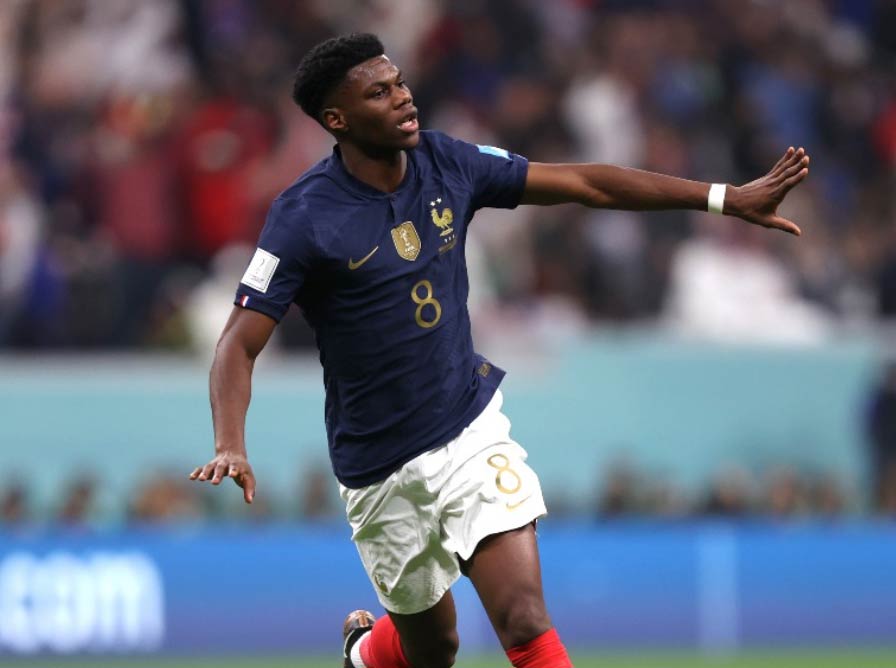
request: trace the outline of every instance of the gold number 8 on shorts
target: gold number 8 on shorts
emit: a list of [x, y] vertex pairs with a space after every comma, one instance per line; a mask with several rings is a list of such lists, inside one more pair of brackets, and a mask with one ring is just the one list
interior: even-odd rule
[[[521, 476], [510, 466], [510, 461], [508, 457], [502, 453], [498, 453], [490, 456], [487, 460], [487, 464], [497, 470], [495, 482], [498, 490], [506, 494], [514, 494], [521, 488], [522, 484]], [[513, 482], [512, 486], [505, 485], [505, 482]], [[512, 480], [507, 480], [508, 476]]]

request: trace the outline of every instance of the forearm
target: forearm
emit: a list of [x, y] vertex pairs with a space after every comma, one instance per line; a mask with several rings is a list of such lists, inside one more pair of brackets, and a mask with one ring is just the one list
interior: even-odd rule
[[226, 452], [246, 454], [245, 439], [245, 422], [251, 395], [251, 378], [255, 360], [238, 346], [231, 344], [225, 338], [218, 346], [210, 374], [210, 396], [213, 419], [216, 453]]
[[245, 441], [245, 422], [251, 394], [251, 379], [255, 359], [264, 347], [270, 336], [276, 323], [271, 317], [234, 305], [217, 347], [210, 375], [210, 394], [215, 440], [215, 457], [205, 465], [195, 468], [190, 475], [190, 480], [209, 481], [216, 486], [223, 478], [230, 477], [243, 489], [244, 500], [250, 504], [254, 498], [256, 484], [254, 474], [247, 460]]
[[[664, 210], [673, 209], [708, 210], [711, 184], [689, 180], [641, 170], [602, 164], [562, 164], [529, 162], [521, 204], [552, 205], [572, 202], [595, 208], [630, 210]], [[790, 147], [766, 175], [740, 186], [728, 185], [713, 192], [713, 211], [735, 216], [753, 224], [782, 230], [798, 236], [801, 232], [798, 226], [777, 214], [777, 209], [787, 192], [808, 175], [809, 157], [802, 148]]]
[[578, 165], [585, 186], [580, 203], [590, 207], [629, 210], [658, 210], [679, 209], [706, 210], [710, 184], [641, 170], [610, 165], [592, 164]]

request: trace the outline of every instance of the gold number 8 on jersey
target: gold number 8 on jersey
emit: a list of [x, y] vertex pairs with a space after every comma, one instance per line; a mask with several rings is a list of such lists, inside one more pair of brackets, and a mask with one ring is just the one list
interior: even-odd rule
[[[520, 475], [515, 470], [510, 467], [510, 461], [508, 457], [502, 453], [491, 455], [487, 460], [488, 465], [498, 470], [495, 481], [498, 490], [506, 494], [514, 494], [522, 487], [522, 480]], [[505, 481], [503, 477], [506, 474], [512, 478], [513, 486], [509, 487], [504, 484]]]
[[[440, 319], [442, 314], [442, 310], [440, 302], [434, 298], [433, 291], [433, 287], [430, 281], [426, 280], [421, 280], [412, 287], [411, 296], [412, 301], [418, 305], [415, 311], [415, 321], [421, 328], [430, 328], [437, 324]], [[428, 305], [432, 306], [435, 312], [435, 317], [431, 320], [424, 320], [423, 308]], [[418, 296], [418, 291], [422, 287], [424, 290], [423, 297]]]

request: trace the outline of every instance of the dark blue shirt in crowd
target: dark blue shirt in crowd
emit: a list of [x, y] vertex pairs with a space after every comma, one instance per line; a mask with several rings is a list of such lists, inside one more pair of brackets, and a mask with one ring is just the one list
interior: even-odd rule
[[465, 258], [466, 229], [476, 210], [483, 207], [515, 208], [522, 197], [528, 165], [525, 158], [493, 147], [472, 145], [436, 132], [424, 131], [417, 148], [408, 152], [406, 175], [396, 191], [385, 194], [347, 173], [337, 147], [332, 155], [309, 170], [273, 202], [255, 254], [238, 289], [236, 303], [279, 320], [295, 302], [316, 334], [326, 391], [325, 416], [332, 465], [339, 482], [356, 489], [382, 480], [409, 460], [454, 438], [484, 409], [505, 374], [474, 352], [467, 304], [468, 282]]

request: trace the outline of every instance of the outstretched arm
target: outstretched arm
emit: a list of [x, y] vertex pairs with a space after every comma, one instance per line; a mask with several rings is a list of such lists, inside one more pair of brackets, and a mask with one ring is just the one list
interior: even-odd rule
[[[530, 163], [521, 204], [549, 205], [572, 202], [595, 208], [634, 210], [654, 210], [677, 209], [707, 210], [707, 206], [710, 184], [640, 170], [602, 164], [562, 164]], [[789, 190], [805, 178], [808, 173], [809, 157], [802, 148], [796, 149], [790, 147], [768, 174], [741, 186], [726, 186], [723, 213], [738, 217], [751, 223], [800, 235], [800, 229], [792, 222], [777, 215], [777, 208]]]
[[191, 480], [208, 481], [217, 486], [224, 477], [231, 477], [243, 490], [245, 502], [251, 503], [254, 496], [256, 483], [252, 469], [248, 462], [244, 436], [245, 420], [251, 396], [251, 379], [255, 359], [267, 343], [276, 324], [272, 318], [251, 310], [234, 307], [218, 343], [210, 375], [210, 392], [215, 438], [215, 457], [203, 467], [197, 467], [190, 475]]

